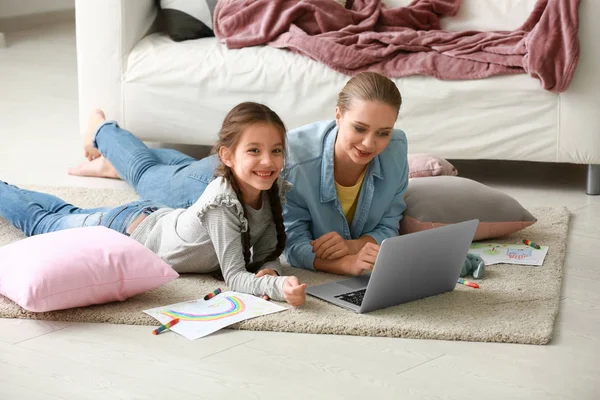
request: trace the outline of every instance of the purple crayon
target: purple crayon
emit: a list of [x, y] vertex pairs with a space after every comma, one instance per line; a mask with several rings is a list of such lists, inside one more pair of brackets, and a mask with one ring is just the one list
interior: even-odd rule
[[218, 288], [212, 292], [208, 293], [204, 298], [205, 302], [206, 301], [221, 293], [221, 289], [219, 288]]

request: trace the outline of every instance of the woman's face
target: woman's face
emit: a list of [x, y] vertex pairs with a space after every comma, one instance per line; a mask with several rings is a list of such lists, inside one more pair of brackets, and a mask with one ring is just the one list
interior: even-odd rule
[[335, 146], [336, 157], [361, 165], [366, 165], [386, 148], [390, 140], [394, 124], [397, 118], [397, 110], [390, 105], [377, 101], [353, 100], [348, 110], [342, 113], [340, 109], [336, 107], [336, 120], [338, 128], [338, 134]]

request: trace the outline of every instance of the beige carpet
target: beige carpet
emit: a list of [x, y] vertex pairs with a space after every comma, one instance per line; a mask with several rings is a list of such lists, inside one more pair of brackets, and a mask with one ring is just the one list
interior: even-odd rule
[[[372, 336], [541, 344], [547, 343], [551, 340], [555, 320], [558, 310], [569, 216], [566, 208], [532, 208], [531, 212], [540, 220], [533, 226], [500, 242], [515, 243], [526, 237], [550, 247], [544, 265], [540, 267], [509, 265], [495, 265], [488, 268], [480, 290], [459, 286], [452, 292], [363, 315], [359, 315], [310, 297], [304, 307], [243, 322], [232, 327], [236, 329]], [[140, 310], [198, 298], [222, 283], [201, 275], [187, 275], [156, 289], [122, 302], [40, 314], [27, 312], [0, 295], [0, 317], [148, 325], [156, 325], [155, 321]], [[95, 207], [121, 204], [136, 199], [134, 191], [120, 190], [68, 188], [48, 188], [42, 189], [84, 207]], [[309, 284], [321, 283], [340, 278], [331, 275], [288, 268], [287, 273], [293, 273]], [[0, 246], [23, 238], [20, 232], [0, 218]]]

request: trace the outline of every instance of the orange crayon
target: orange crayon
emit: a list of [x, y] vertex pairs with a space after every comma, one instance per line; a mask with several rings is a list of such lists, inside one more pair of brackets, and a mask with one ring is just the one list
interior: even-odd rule
[[479, 285], [473, 282], [465, 280], [466, 279], [459, 278], [458, 281], [459, 284], [464, 284], [462, 285], [468, 286], [474, 288], [479, 288]]

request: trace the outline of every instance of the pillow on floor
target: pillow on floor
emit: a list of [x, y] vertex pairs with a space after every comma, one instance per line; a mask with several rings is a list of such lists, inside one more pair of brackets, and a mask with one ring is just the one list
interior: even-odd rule
[[167, 35], [176, 42], [207, 37], [214, 37], [213, 29], [212, 31], [214, 10], [218, 0], [160, 0], [159, 3], [166, 27]]
[[490, 239], [514, 233], [535, 223], [536, 219], [512, 197], [504, 193], [477, 182], [464, 178], [452, 176], [437, 176], [424, 179], [410, 179], [405, 195], [405, 200], [407, 207], [400, 224], [400, 233], [405, 234], [424, 230], [473, 219], [479, 219], [480, 223], [477, 229], [474, 240]]
[[110, 229], [101, 226], [71, 229], [30, 237], [0, 248], [0, 294], [4, 295], [28, 311], [41, 312], [71, 308], [124, 300], [132, 296], [155, 288], [178, 277], [177, 273], [159, 257], [137, 241]]
[[412, 154], [408, 153], [409, 174], [409, 178], [426, 177], [444, 175], [454, 176], [458, 175], [457, 169], [448, 161], [442, 158], [427, 154]]

